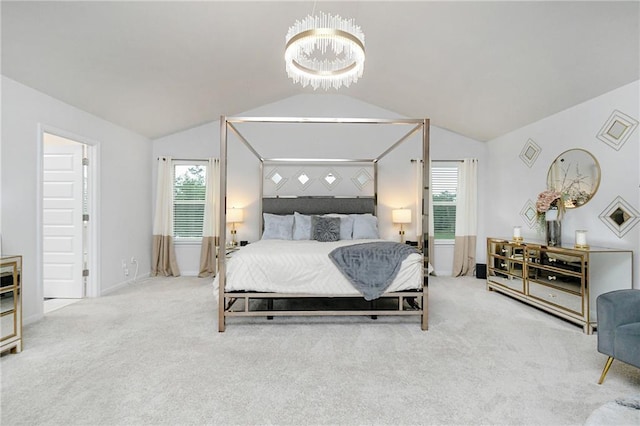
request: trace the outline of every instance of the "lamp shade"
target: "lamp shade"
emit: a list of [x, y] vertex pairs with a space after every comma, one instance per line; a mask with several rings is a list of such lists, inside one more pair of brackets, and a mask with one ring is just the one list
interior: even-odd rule
[[392, 222], [394, 223], [405, 224], [411, 223], [411, 210], [409, 209], [396, 209], [392, 210]]
[[242, 222], [243, 220], [243, 209], [239, 208], [231, 208], [226, 210], [226, 222], [229, 223], [235, 223]]

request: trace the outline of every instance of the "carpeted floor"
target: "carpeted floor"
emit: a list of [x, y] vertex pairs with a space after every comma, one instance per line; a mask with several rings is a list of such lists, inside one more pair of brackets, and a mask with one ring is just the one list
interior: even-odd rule
[[614, 399], [640, 393], [640, 370], [615, 361], [603, 385], [596, 385], [606, 357], [596, 352], [596, 335], [586, 336], [578, 327], [496, 293], [486, 291], [483, 280], [443, 278], [430, 278], [430, 331], [421, 332], [417, 318], [322, 318], [230, 319], [225, 333], [217, 333], [216, 308], [210, 280], [193, 278], [161, 278], [141, 280], [114, 294], [96, 299], [86, 299], [47, 315], [43, 321], [24, 327], [24, 351], [17, 355], [4, 355], [1, 359], [1, 425], [297, 424], [427, 424], [582, 425], [594, 410]]

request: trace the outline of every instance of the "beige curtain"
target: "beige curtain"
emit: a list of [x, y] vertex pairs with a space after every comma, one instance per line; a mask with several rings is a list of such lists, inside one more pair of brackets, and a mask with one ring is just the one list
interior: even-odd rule
[[458, 175], [455, 240], [453, 268], [453, 276], [472, 275], [475, 267], [476, 251], [477, 225], [477, 159], [465, 159], [459, 168]]
[[151, 265], [151, 276], [179, 276], [180, 274], [176, 259], [173, 241], [173, 182], [172, 161], [171, 157], [158, 157], [157, 180], [157, 189], [155, 213], [153, 231], [153, 241]]
[[216, 259], [219, 242], [219, 230], [218, 209], [217, 204], [219, 196], [219, 189], [220, 167], [219, 159], [210, 158], [208, 163], [206, 189], [206, 201], [204, 214], [203, 235], [201, 250], [199, 277], [206, 277], [215, 276], [217, 269]]

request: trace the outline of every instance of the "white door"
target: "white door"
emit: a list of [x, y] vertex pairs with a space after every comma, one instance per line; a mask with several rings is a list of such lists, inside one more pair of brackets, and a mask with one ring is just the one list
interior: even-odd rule
[[83, 163], [83, 144], [45, 133], [44, 138], [43, 183], [43, 292], [44, 298], [82, 298], [84, 294], [83, 277]]

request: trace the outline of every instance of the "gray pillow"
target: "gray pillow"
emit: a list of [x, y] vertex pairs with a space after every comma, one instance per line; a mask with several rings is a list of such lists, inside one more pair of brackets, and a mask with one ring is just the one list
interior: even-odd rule
[[293, 240], [311, 240], [311, 216], [301, 214], [297, 212], [294, 212], [294, 217]]
[[377, 218], [371, 214], [353, 214], [350, 216], [354, 219], [352, 239], [379, 239], [379, 234], [377, 226]]
[[333, 213], [325, 215], [328, 217], [335, 217], [340, 218], [340, 240], [351, 240], [352, 238], [354, 220], [351, 216], [344, 214], [337, 214]]
[[293, 229], [294, 215], [277, 215], [265, 213], [263, 214], [264, 224], [264, 230], [262, 238], [266, 240], [269, 239], [292, 240]]
[[312, 216], [311, 221], [311, 235], [312, 239], [323, 242], [336, 241], [340, 240], [340, 218], [321, 216]]

